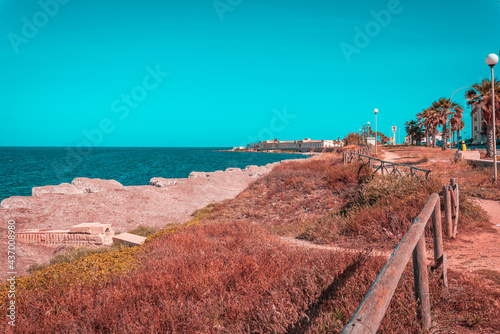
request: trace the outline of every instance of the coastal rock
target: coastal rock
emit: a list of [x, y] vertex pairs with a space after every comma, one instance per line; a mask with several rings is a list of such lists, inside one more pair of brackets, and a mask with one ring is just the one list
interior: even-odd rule
[[241, 172], [243, 171], [239, 168], [228, 168], [224, 171], [227, 172]]
[[39, 196], [45, 194], [75, 194], [94, 193], [107, 190], [114, 189], [123, 188], [123, 185], [118, 182], [114, 180], [91, 179], [87, 178], [75, 178], [71, 184], [67, 183], [63, 183], [59, 185], [52, 185], [40, 187], [32, 187], [32, 196]]
[[179, 184], [185, 184], [185, 180], [181, 179], [175, 179], [171, 178], [167, 179], [159, 177], [155, 177], [150, 180], [149, 185], [157, 187], [165, 187], [170, 185]]
[[189, 178], [200, 178], [209, 177], [209, 173], [203, 172], [194, 172], [194, 171], [190, 173]]
[[26, 208], [30, 208], [34, 206], [33, 202], [28, 199], [31, 197], [16, 196], [12, 196], [1, 201], [0, 204], [0, 208], [3, 209], [15, 209]]
[[89, 193], [94, 193], [96, 192], [123, 188], [123, 185], [115, 180], [105, 180], [97, 178], [93, 179], [87, 178], [74, 178], [71, 184], [76, 187], [84, 190]]
[[51, 193], [52, 194], [80, 194], [88, 192], [84, 189], [78, 188], [68, 183], [63, 183], [59, 185], [53, 185], [38, 187], [33, 187], [32, 190], [32, 196], [39, 196], [45, 194]]
[[244, 171], [246, 173], [251, 177], [260, 177], [264, 175], [265, 173], [269, 171], [270, 170], [264, 167], [260, 167], [255, 165], [250, 165], [252, 166], [247, 166]]

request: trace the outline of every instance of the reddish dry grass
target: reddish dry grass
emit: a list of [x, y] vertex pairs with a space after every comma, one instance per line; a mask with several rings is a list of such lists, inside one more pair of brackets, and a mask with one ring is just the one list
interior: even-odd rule
[[[315, 333], [322, 332], [339, 333], [366, 294], [385, 262], [384, 258], [349, 253], [320, 251], [293, 247], [283, 243], [258, 226], [241, 222], [188, 227], [154, 240], [147, 245], [141, 255], [142, 267], [132, 273], [119, 275], [109, 282], [85, 287], [73, 286], [63, 289], [56, 285], [24, 292], [17, 304], [18, 314], [17, 330], [24, 333], [96, 333], [139, 333], [154, 332], [185, 333], [190, 332], [213, 333]], [[421, 333], [414, 300], [412, 271], [407, 268], [379, 330], [384, 333]], [[431, 275], [433, 309], [442, 312], [444, 300], [437, 275]], [[461, 317], [463, 312], [472, 312], [472, 308], [459, 302], [458, 306], [446, 302], [443, 309], [455, 308]], [[468, 282], [462, 283], [469, 290], [473, 287]], [[462, 322], [456, 322], [455, 328], [461, 329]], [[491, 319], [480, 315], [484, 321]]]
[[338, 155], [331, 158], [311, 159], [279, 165], [271, 173], [255, 182], [236, 198], [217, 207], [211, 216], [210, 220], [225, 220], [254, 222], [267, 227], [276, 233], [295, 236], [303, 230], [303, 226], [306, 222], [320, 218], [329, 212], [337, 211], [345, 207], [353, 198], [360, 183], [364, 182], [367, 176], [367, 168], [360, 165], [341, 165]]
[[[333, 281], [336, 290], [344, 286], [344, 279], [356, 273], [370, 271], [370, 279], [380, 268], [380, 261], [367, 265], [367, 256], [299, 249], [284, 244], [264, 230], [252, 224], [238, 223], [226, 223], [191, 227], [155, 240], [148, 244], [142, 255], [143, 267], [129, 274], [119, 275], [109, 283], [86, 287], [73, 286], [63, 290], [56, 286], [28, 291], [17, 302], [18, 321], [16, 329], [24, 333], [46, 332], [50, 333], [75, 331], [81, 333], [105, 332], [134, 333], [150, 332], [163, 333], [207, 332], [242, 333], [284, 332], [297, 326], [306, 311], [318, 300], [332, 295], [325, 292]], [[356, 287], [356, 302], [360, 301], [370, 284], [368, 279], [363, 288]]]
[[448, 274], [449, 284], [449, 290], [447, 294], [441, 289], [435, 287], [431, 288], [431, 295], [435, 297], [439, 302], [433, 312], [433, 317], [440, 325], [440, 327], [448, 332], [463, 333], [500, 333], [500, 285], [491, 284], [480, 275], [469, 273], [457, 273], [449, 270]]

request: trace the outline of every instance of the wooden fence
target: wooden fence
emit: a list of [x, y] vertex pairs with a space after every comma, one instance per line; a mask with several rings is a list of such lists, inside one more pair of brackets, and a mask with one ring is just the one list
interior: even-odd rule
[[400, 164], [392, 162], [385, 161], [361, 154], [349, 151], [345, 151], [343, 154], [343, 163], [345, 164], [353, 162], [360, 162], [366, 164], [375, 169], [374, 173], [380, 172], [382, 175], [387, 174], [395, 174], [402, 175], [407, 172], [401, 170], [408, 169], [411, 176], [415, 176], [420, 175], [417, 173], [424, 173], [426, 180], [429, 176], [432, 171], [414, 167], [409, 165]]
[[[423, 328], [428, 330], [431, 326], [430, 303], [427, 262], [426, 257], [425, 228], [428, 221], [432, 216], [432, 225], [434, 252], [434, 265], [430, 268], [434, 270], [443, 265], [443, 284], [447, 289], [447, 258], [443, 250], [441, 219], [441, 205], [439, 195], [434, 192], [429, 198], [421, 211], [383, 268], [366, 296], [347, 325], [343, 329], [342, 334], [375, 334], [386, 312], [402, 274], [412, 255], [413, 259], [414, 286], [419, 318], [421, 319]], [[456, 215], [458, 219], [458, 186], [453, 178], [450, 186], [445, 186], [445, 195], [452, 199], [455, 193], [456, 205]], [[448, 202], [451, 208], [453, 200], [449, 201], [445, 200], [445, 211]]]
[[452, 238], [456, 238], [457, 231], [458, 227], [459, 211], [459, 192], [458, 185], [455, 178], [450, 178], [450, 185], [443, 185], [444, 200], [445, 222], [445, 227], [448, 237]]

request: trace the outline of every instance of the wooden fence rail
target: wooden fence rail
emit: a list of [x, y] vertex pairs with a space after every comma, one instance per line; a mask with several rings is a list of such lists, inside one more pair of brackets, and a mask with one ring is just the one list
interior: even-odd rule
[[434, 252], [434, 265], [431, 269], [436, 269], [443, 264], [443, 283], [447, 289], [447, 258], [443, 250], [441, 219], [441, 205], [439, 195], [434, 192], [427, 201], [424, 207], [417, 217], [384, 266], [371, 288], [342, 332], [342, 334], [375, 334], [386, 312], [402, 274], [412, 255], [413, 259], [414, 287], [418, 310], [418, 314], [424, 329], [429, 329], [431, 325], [430, 304], [425, 238], [425, 228], [428, 221], [432, 216], [432, 225]]
[[365, 155], [358, 153], [349, 151], [345, 151], [343, 154], [343, 163], [345, 164], [353, 162], [360, 162], [366, 164], [375, 169], [374, 173], [380, 171], [381, 175], [388, 174], [394, 174], [403, 175], [401, 168], [409, 169], [410, 176], [416, 176], [418, 171], [424, 173], [426, 180], [429, 176], [432, 171], [414, 167], [409, 165], [400, 164], [392, 162], [385, 161], [378, 159]]

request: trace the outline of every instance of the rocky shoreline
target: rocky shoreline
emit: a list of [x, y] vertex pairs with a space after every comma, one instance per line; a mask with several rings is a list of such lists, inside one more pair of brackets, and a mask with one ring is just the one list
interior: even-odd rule
[[[116, 232], [125, 232], [142, 225], [159, 228], [188, 220], [194, 211], [212, 203], [234, 198], [256, 179], [267, 174], [277, 165], [290, 160], [285, 160], [261, 166], [249, 166], [244, 169], [229, 168], [224, 171], [206, 172], [192, 172], [188, 178], [171, 179], [155, 177], [150, 180], [149, 185], [139, 186], [125, 186], [114, 180], [107, 180], [83, 178], [75, 178], [73, 182], [32, 188], [32, 196], [27, 197], [15, 196], [4, 199], [0, 204], [0, 219], [4, 222], [0, 229], [2, 235], [6, 234], [7, 221], [16, 220], [16, 230], [35, 229], [67, 229], [71, 226], [84, 223], [92, 223], [111, 224]], [[29, 265], [44, 263], [60, 250], [49, 249], [42, 246], [23, 245], [18, 243], [19, 274], [25, 274]], [[7, 238], [1, 238], [0, 244], [6, 247]], [[293, 159], [301, 162], [305, 159]]]

